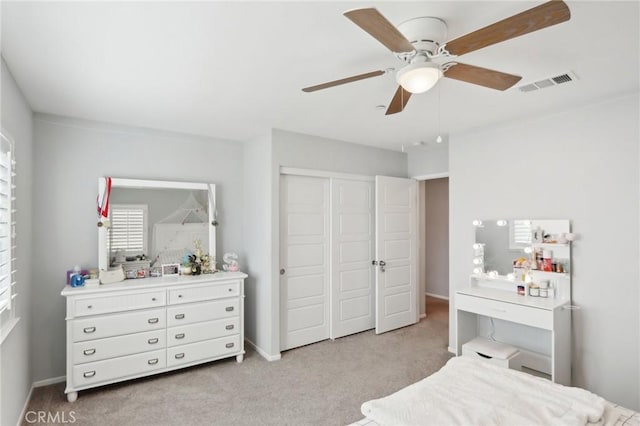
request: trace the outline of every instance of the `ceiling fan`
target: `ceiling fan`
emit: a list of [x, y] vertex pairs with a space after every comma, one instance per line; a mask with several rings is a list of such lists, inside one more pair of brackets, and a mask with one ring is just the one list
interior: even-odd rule
[[[432, 60], [438, 58], [451, 58], [570, 20], [570, 12], [566, 4], [561, 0], [552, 0], [538, 6], [497, 22], [448, 42], [443, 42], [447, 27], [443, 20], [433, 17], [422, 17], [409, 20], [396, 27], [374, 8], [366, 8], [347, 11], [344, 15], [384, 45], [406, 64], [396, 72], [396, 80], [399, 85], [392, 100], [387, 109], [386, 116], [403, 111], [411, 95], [425, 92], [432, 88], [442, 76], [498, 90], [506, 90], [518, 82], [522, 77], [489, 69], [453, 61], [440, 64]], [[303, 92], [311, 92], [386, 74], [395, 70], [388, 69], [370, 72], [304, 88]]]

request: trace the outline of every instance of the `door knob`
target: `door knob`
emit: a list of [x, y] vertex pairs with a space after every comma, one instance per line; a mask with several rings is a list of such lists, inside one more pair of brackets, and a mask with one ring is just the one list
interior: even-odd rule
[[280, 275], [284, 275], [286, 271], [283, 267], [281, 270], [280, 268]]
[[382, 260], [380, 261], [379, 262], [380, 270], [381, 272], [385, 272], [385, 270], [386, 262]]

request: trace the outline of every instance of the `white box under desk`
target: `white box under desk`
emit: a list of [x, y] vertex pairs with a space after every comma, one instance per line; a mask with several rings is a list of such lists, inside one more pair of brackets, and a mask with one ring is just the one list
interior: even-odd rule
[[519, 295], [516, 291], [516, 282], [505, 279], [472, 276], [469, 287], [457, 291], [455, 296], [456, 322], [456, 355], [461, 355], [463, 344], [479, 336], [479, 323], [478, 318], [482, 316], [507, 321], [521, 327], [532, 327], [543, 330], [542, 334], [548, 338], [550, 343], [550, 353], [546, 355], [523, 350], [523, 365], [550, 374], [553, 381], [570, 386], [571, 376], [570, 346], [571, 314], [569, 308], [571, 298], [565, 298], [566, 292], [560, 291], [561, 297], [555, 298], [545, 298]]

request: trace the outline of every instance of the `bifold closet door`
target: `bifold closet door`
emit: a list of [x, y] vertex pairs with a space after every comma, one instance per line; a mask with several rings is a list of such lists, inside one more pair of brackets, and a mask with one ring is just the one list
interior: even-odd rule
[[329, 222], [330, 216], [329, 179], [323, 178], [288, 175], [280, 175], [280, 260], [281, 264], [280, 287], [280, 327], [281, 351], [323, 340], [329, 338], [329, 271], [330, 231]]
[[376, 176], [375, 180], [376, 212], [375, 210], [376, 258], [378, 265], [376, 269], [376, 333], [381, 333], [418, 322], [417, 309], [417, 229], [417, 181], [410, 179]]
[[374, 188], [373, 181], [331, 179], [332, 214], [331, 285], [331, 338], [336, 338], [374, 328], [374, 268], [371, 262], [374, 257]]

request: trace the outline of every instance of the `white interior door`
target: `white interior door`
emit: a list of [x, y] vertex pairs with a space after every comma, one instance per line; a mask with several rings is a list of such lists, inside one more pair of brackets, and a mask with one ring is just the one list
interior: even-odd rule
[[329, 338], [329, 251], [330, 247], [329, 210], [329, 179], [323, 178], [283, 175], [280, 184], [280, 258], [281, 264], [280, 287], [281, 351], [323, 340]]
[[374, 208], [373, 195], [374, 186], [372, 181], [331, 179], [332, 204], [331, 297], [331, 338], [336, 338], [374, 328], [374, 269], [371, 263], [374, 255]]
[[379, 262], [376, 271], [376, 312], [375, 317], [376, 333], [381, 333], [412, 324], [417, 323], [417, 281], [416, 277], [417, 267], [417, 221], [416, 217], [417, 203], [416, 180], [410, 179], [376, 176], [375, 181], [376, 192], [375, 227], [376, 238], [375, 259]]

